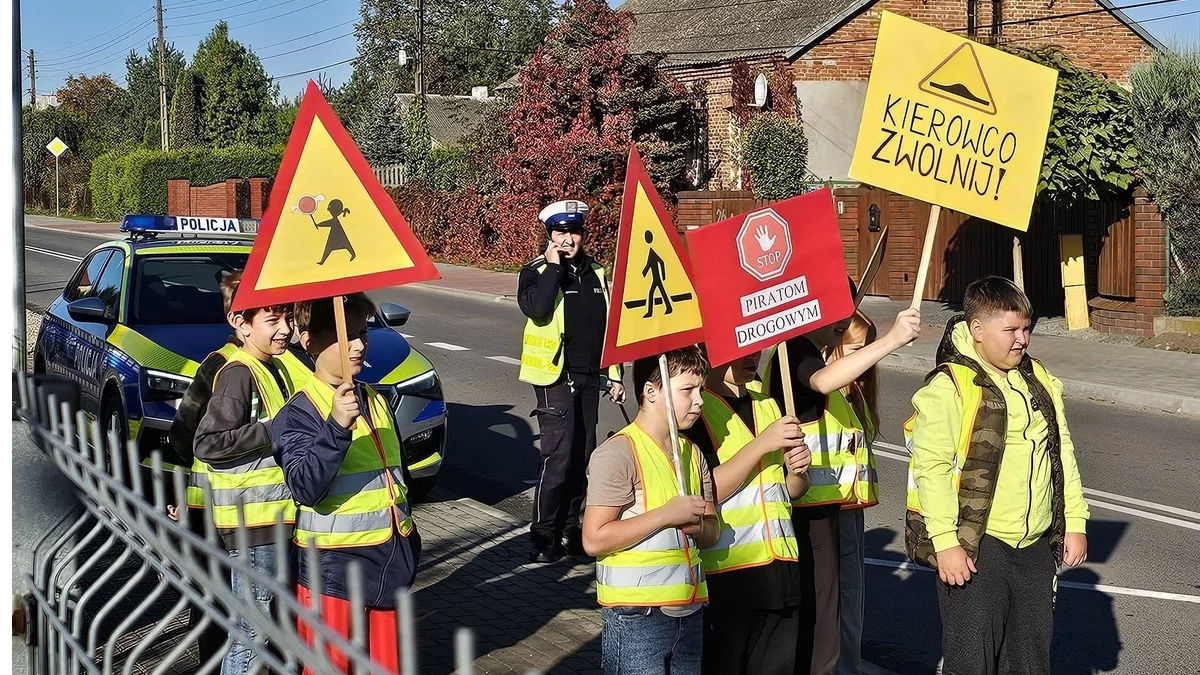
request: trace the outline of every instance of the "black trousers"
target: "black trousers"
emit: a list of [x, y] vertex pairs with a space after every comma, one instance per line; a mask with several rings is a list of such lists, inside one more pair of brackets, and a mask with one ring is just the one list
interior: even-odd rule
[[1044, 675], [1048, 674], [1053, 626], [1054, 579], [1057, 564], [1047, 541], [1043, 540], [1018, 550], [995, 538], [985, 535], [982, 540], [976, 566], [978, 571], [964, 587], [951, 587], [935, 578], [942, 625], [943, 675]]
[[797, 534], [802, 579], [801, 593], [800, 626], [795, 666], [797, 675], [835, 675], [840, 652], [840, 616], [839, 612], [840, 586], [839, 578], [840, 550], [839, 505], [826, 506], [800, 507], [793, 509], [793, 524]]
[[708, 675], [794, 675], [797, 652], [795, 644], [800, 627], [800, 610], [796, 607], [776, 610], [742, 609], [710, 606], [704, 610], [705, 632], [703, 647], [703, 674]]
[[581, 537], [581, 513], [586, 490], [586, 467], [595, 448], [600, 392], [599, 376], [586, 377], [565, 374], [559, 382], [547, 387], [534, 386], [537, 406], [534, 412], [539, 424], [541, 468], [535, 491], [530, 533], [533, 544], [538, 547], [551, 547], [564, 537], [577, 542]]

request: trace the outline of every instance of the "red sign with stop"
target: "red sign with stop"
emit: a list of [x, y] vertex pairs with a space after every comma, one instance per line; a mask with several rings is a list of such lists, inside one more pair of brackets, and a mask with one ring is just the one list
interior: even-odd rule
[[711, 363], [718, 366], [747, 354], [765, 349], [851, 315], [853, 308], [832, 192], [822, 189], [688, 232], [687, 245], [694, 273], [693, 279], [704, 324], [705, 343]]

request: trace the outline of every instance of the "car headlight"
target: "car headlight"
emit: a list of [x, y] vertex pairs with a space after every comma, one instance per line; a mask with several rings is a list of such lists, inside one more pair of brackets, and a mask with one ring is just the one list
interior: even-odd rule
[[169, 400], [182, 398], [192, 382], [191, 378], [161, 371], [146, 370], [147, 400]]
[[442, 399], [443, 395], [439, 379], [434, 370], [430, 371], [422, 375], [394, 385], [394, 392], [399, 396], [413, 395], [431, 399]]

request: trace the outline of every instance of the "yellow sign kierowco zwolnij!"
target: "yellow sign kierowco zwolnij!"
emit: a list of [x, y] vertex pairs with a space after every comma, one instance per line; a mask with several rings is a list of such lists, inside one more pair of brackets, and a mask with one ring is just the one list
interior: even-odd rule
[[1057, 71], [887, 11], [882, 15], [861, 125], [849, 174], [853, 179], [1023, 231], [1027, 229], [1041, 168], [1057, 80]]
[[642, 163], [636, 148], [632, 146], [628, 161], [614, 269], [609, 315], [602, 358], [602, 367], [664, 353], [702, 341], [703, 325], [695, 289], [691, 281], [689, 263], [680, 239]]

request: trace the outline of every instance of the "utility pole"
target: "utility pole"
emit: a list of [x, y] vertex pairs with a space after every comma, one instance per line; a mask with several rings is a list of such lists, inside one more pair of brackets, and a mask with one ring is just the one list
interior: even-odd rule
[[[13, 279], [12, 314], [14, 318], [13, 365], [14, 370], [27, 371], [27, 349], [25, 257], [24, 192], [22, 187], [23, 165], [21, 152], [13, 152], [11, 161], [13, 197], [12, 202], [12, 240], [15, 261], [12, 269]], [[19, 62], [22, 54], [21, 45], [21, 23], [20, 0], [13, 0], [12, 5], [12, 56], [13, 82], [11, 86], [13, 123], [11, 131], [15, 148], [21, 148], [22, 136], [21, 85]], [[31, 82], [33, 77], [32, 64], [33, 53], [31, 49]]]
[[169, 150], [168, 119], [165, 62], [164, 28], [163, 17], [163, 5], [162, 0], [157, 0], [157, 24], [158, 38], [157, 51], [159, 86], [161, 147], [163, 151]]
[[35, 65], [34, 50], [30, 48], [28, 57], [29, 59], [30, 87], [30, 105], [36, 107], [36, 82]]
[[416, 0], [416, 22], [417, 44], [417, 56], [415, 62], [415, 94], [423, 105], [425, 92], [423, 73], [424, 49], [424, 29], [423, 18], [424, 0]]

